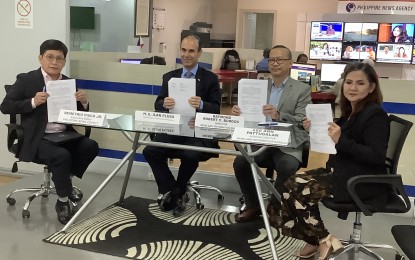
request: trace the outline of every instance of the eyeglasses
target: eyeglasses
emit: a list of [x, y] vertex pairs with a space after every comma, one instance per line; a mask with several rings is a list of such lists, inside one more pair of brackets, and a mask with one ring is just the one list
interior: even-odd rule
[[66, 59], [62, 56], [56, 56], [56, 57], [52, 55], [48, 55], [44, 56], [48, 62], [53, 62], [55, 59], [57, 63], [64, 63]]
[[292, 59], [277, 58], [269, 58], [268, 60], [269, 64], [275, 64], [275, 63], [279, 65], [280, 65], [286, 61], [290, 60]]

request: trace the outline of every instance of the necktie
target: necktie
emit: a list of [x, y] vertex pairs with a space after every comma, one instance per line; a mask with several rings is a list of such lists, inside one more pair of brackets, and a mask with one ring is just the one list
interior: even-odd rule
[[187, 71], [184, 76], [186, 77], [184, 78], [191, 78], [193, 74], [191, 71]]

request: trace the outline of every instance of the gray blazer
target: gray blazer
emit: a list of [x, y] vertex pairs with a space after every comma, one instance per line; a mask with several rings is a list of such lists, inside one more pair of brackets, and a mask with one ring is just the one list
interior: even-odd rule
[[[290, 76], [287, 80], [278, 104], [277, 109], [280, 114], [280, 120], [285, 122], [294, 124], [302, 129], [295, 137], [296, 139], [296, 143], [303, 143], [308, 140], [309, 136], [307, 132], [302, 128], [302, 121], [306, 114], [306, 109], [307, 104], [311, 104], [311, 86], [301, 82], [293, 79]], [[298, 146], [300, 147], [294, 148], [280, 148], [281, 151], [285, 153], [293, 156], [301, 162], [302, 160], [302, 153], [303, 145]]]

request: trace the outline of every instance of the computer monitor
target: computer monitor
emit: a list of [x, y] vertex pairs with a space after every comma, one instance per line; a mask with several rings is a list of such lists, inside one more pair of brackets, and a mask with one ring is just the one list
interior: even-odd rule
[[142, 59], [131, 59], [124, 58], [120, 59], [121, 64], [122, 63], [133, 64], [140, 64]]
[[293, 63], [292, 65], [290, 74], [291, 78], [307, 83], [309, 83], [312, 75], [316, 75], [316, 65], [314, 64], [307, 64], [297, 63]]
[[341, 75], [343, 72], [346, 65], [347, 64], [327, 64], [323, 63], [321, 66], [321, 80], [322, 84], [326, 84], [333, 85], [339, 78], [340, 80]]
[[334, 41], [338, 41], [342, 40], [343, 34], [343, 22], [333, 22], [315, 21], [311, 23], [311, 34], [310, 39], [313, 40], [323, 40]]
[[340, 61], [341, 59], [342, 43], [339, 41], [335, 42], [321, 41], [311, 41], [310, 44], [309, 55], [310, 59], [319, 60], [335, 60]]

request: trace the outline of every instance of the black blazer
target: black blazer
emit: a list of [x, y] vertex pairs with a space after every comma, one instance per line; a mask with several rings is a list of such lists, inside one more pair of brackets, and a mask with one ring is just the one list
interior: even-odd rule
[[[203, 105], [203, 109], [201, 110], [197, 109], [197, 112], [211, 113], [216, 114], [220, 113], [221, 98], [221, 94], [219, 82], [217, 75], [210, 71], [203, 68], [199, 66], [199, 67], [195, 76], [196, 82], [196, 96], [202, 97]], [[176, 69], [178, 70], [171, 71], [163, 75], [163, 81], [161, 90], [155, 102], [155, 109], [158, 111], [169, 111], [163, 107], [164, 98], [169, 96], [168, 93], [168, 81], [172, 78], [181, 78], [182, 73], [184, 69]]]
[[[45, 84], [40, 67], [39, 69], [25, 73], [19, 74], [16, 81], [10, 91], [6, 95], [0, 107], [1, 112], [5, 114], [21, 114], [21, 122], [24, 132], [23, 143], [19, 158], [22, 161], [30, 162], [34, 159], [41, 140], [44, 134], [48, 120], [46, 103], [39, 106], [34, 109], [32, 107], [31, 101], [37, 92], [43, 91]], [[86, 111], [90, 108], [85, 109], [81, 103], [77, 101], [77, 110]], [[68, 130], [74, 130], [72, 126], [67, 126]], [[64, 74], [62, 77], [63, 80], [68, 79]]]
[[[199, 66], [197, 72], [195, 76], [196, 82], [196, 96], [202, 97], [203, 105], [203, 109], [198, 109], [195, 111], [205, 113], [220, 114], [221, 96], [221, 92], [218, 78], [216, 74]], [[155, 110], [158, 111], [169, 111], [163, 107], [164, 98], [169, 96], [168, 93], [168, 81], [172, 78], [181, 78], [182, 73], [184, 69], [177, 69], [167, 73], [163, 75], [163, 81], [161, 90], [155, 102]], [[218, 147], [217, 141], [203, 139], [204, 144], [208, 147]]]
[[[386, 174], [385, 160], [389, 137], [389, 125], [387, 113], [377, 104], [369, 104], [368, 106], [348, 120], [341, 118], [338, 122], [341, 128], [341, 134], [339, 141], [336, 145], [337, 155], [330, 155], [327, 166], [333, 169], [333, 193], [335, 201], [352, 201], [347, 191], [346, 182], [352, 177], [367, 174]], [[357, 194], [362, 198], [370, 198], [375, 197], [383, 193], [386, 195], [387, 189], [384, 185], [364, 184], [357, 186]]]

